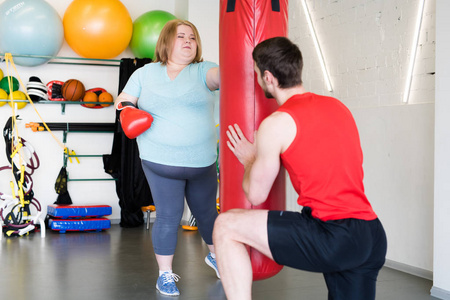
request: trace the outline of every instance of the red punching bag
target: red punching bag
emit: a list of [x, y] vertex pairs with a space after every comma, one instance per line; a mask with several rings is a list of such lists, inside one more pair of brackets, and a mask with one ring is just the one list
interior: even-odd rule
[[[220, 5], [219, 38], [220, 55], [219, 59], [220, 71], [220, 141], [227, 141], [226, 132], [228, 125], [238, 124], [247, 138], [253, 142], [253, 133], [259, 126], [262, 120], [276, 110], [278, 106], [275, 100], [265, 98], [264, 93], [258, 84], [251, 52], [259, 42], [275, 36], [287, 36], [288, 0], [221, 0]], [[254, 207], [248, 202], [242, 189], [242, 182], [244, 171], [243, 167], [234, 155], [227, 147], [225, 142], [220, 142], [220, 203], [221, 211], [226, 211], [233, 208], [285, 210], [285, 183], [284, 170], [281, 170], [266, 201], [261, 205]], [[283, 268], [259, 252], [250, 248], [249, 251], [253, 269], [253, 280], [265, 279], [275, 275]]]

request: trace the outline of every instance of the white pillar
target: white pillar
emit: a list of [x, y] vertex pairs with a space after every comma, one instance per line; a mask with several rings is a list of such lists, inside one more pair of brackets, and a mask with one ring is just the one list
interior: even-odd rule
[[437, 0], [436, 5], [436, 70], [435, 113], [435, 183], [434, 206], [434, 251], [433, 286], [431, 290], [432, 296], [442, 299], [450, 299], [450, 55], [450, 1], [446, 0]]

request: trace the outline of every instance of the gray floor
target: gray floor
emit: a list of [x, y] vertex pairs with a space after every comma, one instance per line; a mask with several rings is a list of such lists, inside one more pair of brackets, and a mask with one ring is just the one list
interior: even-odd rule
[[[215, 272], [204, 263], [204, 257], [208, 251], [197, 232], [184, 231], [180, 227], [178, 247], [174, 262], [174, 272], [181, 276], [178, 286], [182, 295], [178, 298], [162, 296], [154, 289], [158, 271], [152, 249], [150, 232], [143, 227], [135, 228], [123, 228], [113, 224], [111, 229], [97, 233], [91, 232], [83, 233], [75, 232], [63, 234], [48, 231], [46, 237], [42, 240], [38, 232], [22, 238], [4, 238], [0, 243], [0, 299], [32, 300], [75, 299], [80, 300], [101, 299], [163, 299], [220, 300], [225, 299], [220, 281], [215, 276]], [[321, 274], [308, 273], [285, 267], [279, 274], [269, 279], [254, 283], [253, 298], [257, 300], [274, 299], [278, 300], [291, 299], [327, 299], [326, 287]], [[378, 279], [377, 299], [390, 300], [414, 300], [435, 299], [428, 294], [432, 286], [431, 281], [406, 274], [387, 268], [383, 268]]]

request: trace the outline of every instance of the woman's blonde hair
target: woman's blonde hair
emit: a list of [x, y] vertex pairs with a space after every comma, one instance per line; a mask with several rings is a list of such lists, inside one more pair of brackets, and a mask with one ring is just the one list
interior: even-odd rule
[[194, 35], [197, 45], [197, 52], [195, 57], [192, 62], [194, 63], [203, 62], [202, 54], [202, 50], [201, 41], [197, 28], [191, 22], [184, 20], [176, 19], [167, 22], [163, 28], [160, 34], [156, 45], [155, 52], [155, 57], [154, 62], [160, 62], [164, 65], [167, 64], [168, 60], [170, 56], [175, 39], [177, 35], [177, 30], [178, 26], [183, 25], [189, 26], [193, 31]]

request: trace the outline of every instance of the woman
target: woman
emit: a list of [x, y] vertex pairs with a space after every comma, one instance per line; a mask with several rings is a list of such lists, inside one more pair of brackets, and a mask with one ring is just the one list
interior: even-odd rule
[[200, 37], [195, 26], [188, 21], [172, 20], [167, 23], [160, 33], [155, 52], [155, 61], [134, 72], [116, 101], [116, 105], [127, 101], [136, 104], [139, 108], [151, 114], [153, 121], [149, 129], [137, 137], [137, 141], [144, 171], [150, 187], [158, 215], [152, 229], [152, 240], [160, 275], [155, 288], [165, 295], [180, 295], [175, 283], [180, 277], [172, 272], [172, 263], [176, 245], [178, 228], [183, 214], [185, 198], [193, 215], [197, 221], [200, 233], [210, 250], [205, 262], [214, 269], [219, 278], [212, 238], [212, 232], [217, 213], [215, 201], [217, 190], [217, 177], [215, 165], [217, 141], [214, 118], [214, 96], [213, 91], [219, 89], [219, 70], [216, 64], [203, 61]]

